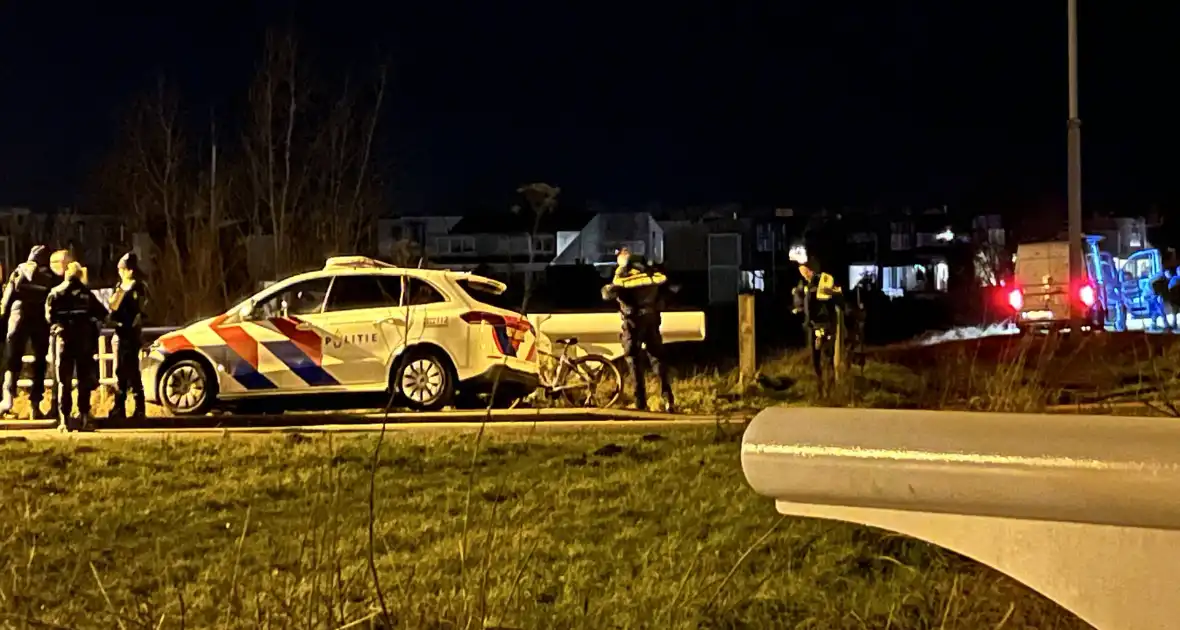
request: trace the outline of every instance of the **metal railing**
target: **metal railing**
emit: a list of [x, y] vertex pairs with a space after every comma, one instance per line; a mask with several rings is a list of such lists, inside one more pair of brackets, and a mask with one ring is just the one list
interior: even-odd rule
[[[114, 336], [114, 329], [103, 329], [98, 340], [98, 351], [95, 356], [97, 364], [100, 388], [113, 389], [116, 385], [117, 355], [118, 341]], [[56, 359], [54, 355], [53, 341], [51, 337], [49, 356], [47, 354], [47, 367], [44, 387], [48, 392], [56, 385], [55, 373]], [[179, 327], [152, 327], [143, 329], [144, 342], [148, 343], [161, 335], [179, 329]], [[18, 389], [26, 389], [31, 388], [34, 379], [21, 377], [17, 382]], [[24, 365], [32, 364], [34, 360], [34, 355], [26, 354], [21, 358]]]
[[1170, 630], [1177, 627], [1180, 607], [1180, 422], [1173, 418], [778, 407], [759, 412], [743, 436], [741, 463], [748, 482], [758, 493], [773, 499], [781, 514], [843, 521], [890, 530], [938, 545], [995, 568], [1047, 596], [1099, 630], [1123, 628]]

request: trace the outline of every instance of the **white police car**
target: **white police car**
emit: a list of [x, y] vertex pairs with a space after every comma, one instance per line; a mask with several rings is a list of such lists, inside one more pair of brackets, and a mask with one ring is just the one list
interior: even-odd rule
[[465, 394], [487, 392], [498, 380], [500, 389], [524, 395], [536, 389], [538, 381], [537, 342], [533, 326], [518, 313], [481, 302], [505, 291], [505, 284], [468, 273], [443, 270], [400, 268], [362, 256], [330, 258], [321, 270], [300, 274], [273, 284], [227, 312], [164, 335], [154, 342], [141, 364], [147, 400], [177, 415], [203, 414], [219, 401], [298, 394], [389, 392], [413, 409], [436, 410], [450, 403], [458, 388]]

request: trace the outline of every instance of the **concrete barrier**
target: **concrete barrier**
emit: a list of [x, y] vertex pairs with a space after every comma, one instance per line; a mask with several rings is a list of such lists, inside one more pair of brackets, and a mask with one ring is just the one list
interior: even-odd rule
[[1135, 417], [838, 409], [771, 408], [754, 417], [743, 438], [742, 463], [747, 480], [756, 491], [775, 500], [779, 513], [844, 521], [895, 531], [965, 555], [1007, 574], [1063, 606], [1099, 630], [1180, 628], [1180, 419]]

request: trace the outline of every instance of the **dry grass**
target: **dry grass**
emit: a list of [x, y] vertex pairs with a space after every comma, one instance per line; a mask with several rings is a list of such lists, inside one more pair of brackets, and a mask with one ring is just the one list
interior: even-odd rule
[[[740, 388], [736, 370], [683, 371], [675, 375], [673, 387], [679, 410], [694, 414], [721, 415], [753, 412], [768, 406], [787, 404], [891, 408], [963, 409], [994, 412], [1040, 412], [1060, 405], [1139, 402], [1147, 409], [1176, 416], [1169, 407], [1180, 391], [1180, 341], [1170, 336], [1127, 333], [1070, 340], [1053, 337], [997, 337], [927, 346], [881, 349], [870, 354], [863, 369], [851, 367], [840, 386], [821, 398], [806, 351], [789, 352], [761, 363], [758, 381]], [[93, 411], [100, 418], [110, 411], [111, 396], [102, 390], [94, 394]], [[652, 405], [659, 399], [658, 382], [649, 374], [647, 387]], [[28, 417], [27, 394], [20, 394], [14, 410], [21, 417]], [[162, 407], [148, 405], [148, 416], [166, 416]], [[616, 407], [633, 402], [629, 391], [625, 390]], [[534, 405], [562, 404], [536, 397]]]
[[[861, 527], [779, 517], [770, 502], [747, 489], [740, 469], [735, 431], [682, 428], [651, 437], [625, 430], [485, 436], [481, 449], [471, 435], [400, 434], [376, 451], [375, 437], [273, 437], [0, 443], [0, 626], [11, 628], [662, 628], [1087, 628], [1039, 596], [979, 565], [919, 542]], [[369, 546], [370, 472], [375, 468], [372, 541]]]
[[[91, 395], [92, 414], [98, 417], [107, 417], [113, 405], [113, 395], [107, 392], [105, 388], [100, 388]], [[12, 415], [21, 419], [27, 419], [30, 415], [30, 399], [27, 391], [23, 391], [18, 394], [13, 406]], [[149, 417], [158, 417], [168, 415], [163, 407], [148, 404], [146, 412]], [[41, 407], [44, 410], [49, 410], [51, 403], [51, 395], [48, 391], [44, 396]], [[129, 398], [126, 407], [127, 414], [131, 414], [135, 409], [133, 401]]]
[[1180, 393], [1180, 348], [1174, 338], [1155, 335], [1129, 334], [1092, 336], [1073, 340], [1054, 337], [998, 337], [926, 347], [895, 348], [870, 354], [863, 369], [851, 367], [840, 384], [828, 396], [819, 396], [809, 357], [805, 351], [789, 353], [762, 363], [757, 384], [739, 388], [736, 372], [702, 372], [686, 374], [676, 380], [675, 389], [682, 410], [697, 413], [725, 413], [784, 404], [894, 408], [957, 409], [993, 412], [1040, 412], [1069, 405], [1094, 409], [1097, 404], [1134, 402], [1157, 411], [1180, 416], [1180, 408], [1173, 410], [1170, 402]]

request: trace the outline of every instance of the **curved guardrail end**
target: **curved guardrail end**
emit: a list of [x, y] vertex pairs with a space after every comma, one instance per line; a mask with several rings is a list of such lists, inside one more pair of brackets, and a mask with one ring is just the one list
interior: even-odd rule
[[1049, 597], [1097, 628], [1173, 629], [1180, 611], [1180, 422], [1166, 418], [847, 409], [776, 408], [761, 411], [743, 434], [742, 465], [747, 481], [757, 492], [773, 499], [782, 514], [844, 521], [898, 532], [963, 554], [1004, 573]]

